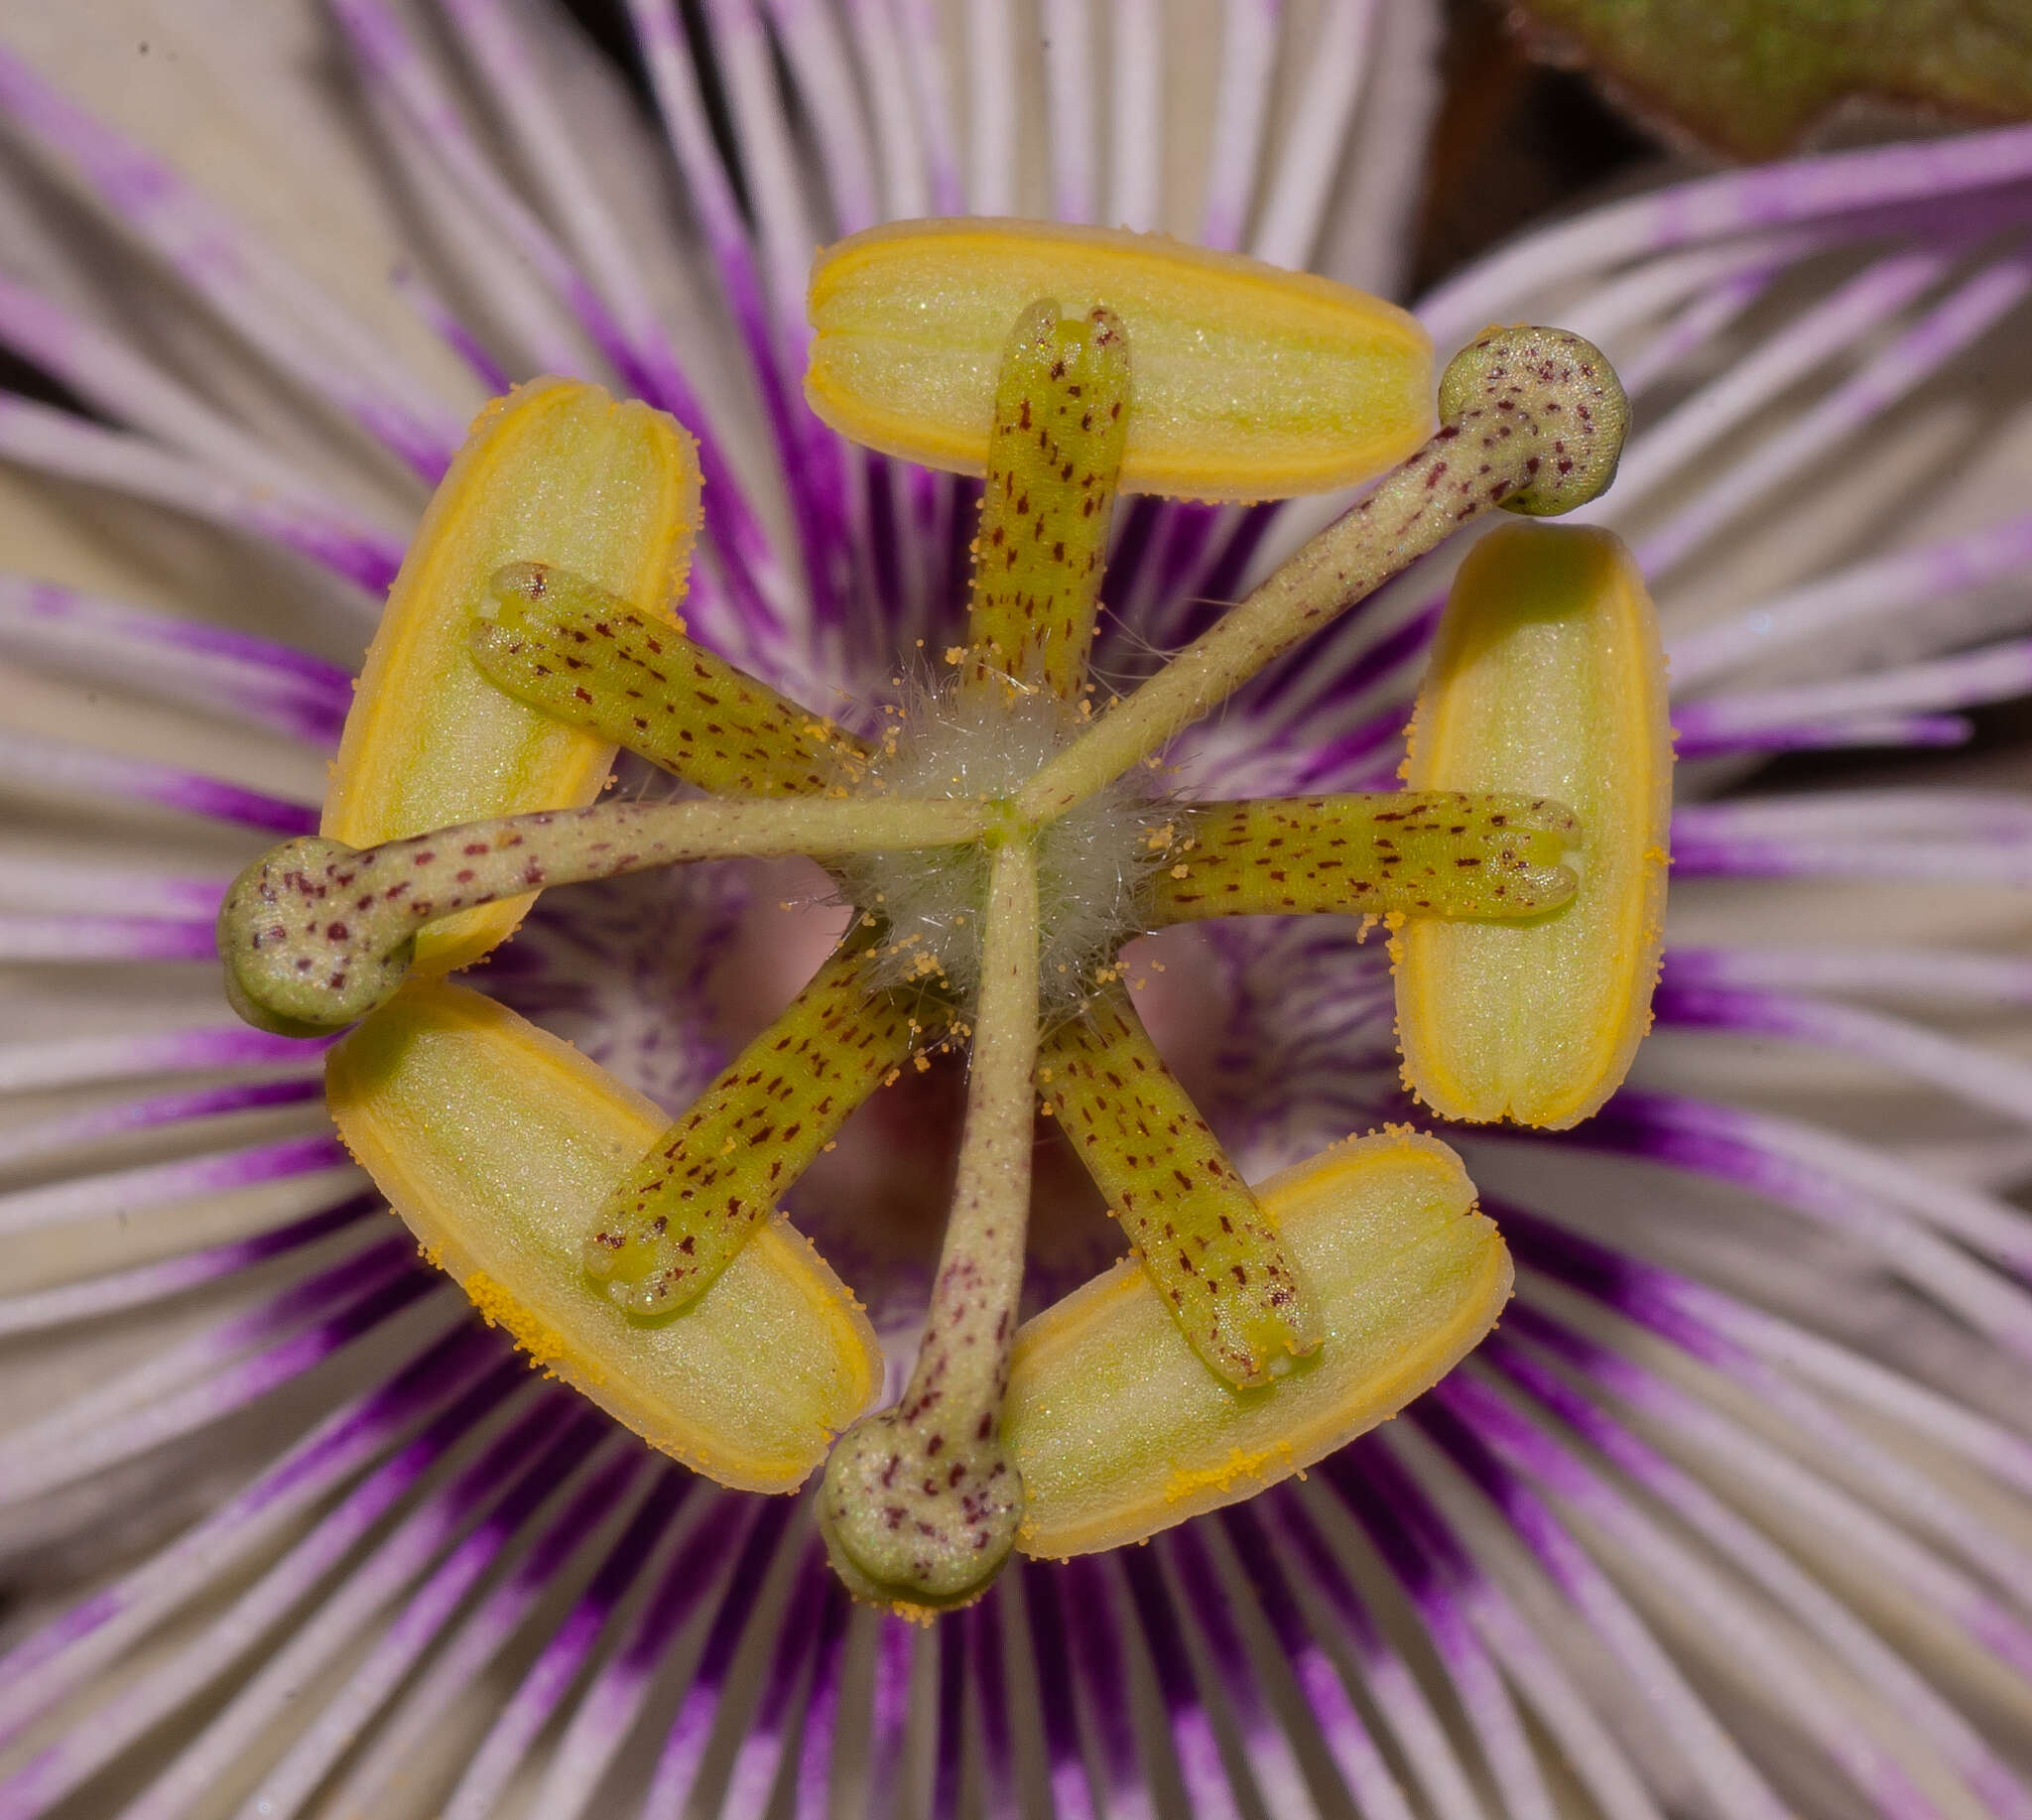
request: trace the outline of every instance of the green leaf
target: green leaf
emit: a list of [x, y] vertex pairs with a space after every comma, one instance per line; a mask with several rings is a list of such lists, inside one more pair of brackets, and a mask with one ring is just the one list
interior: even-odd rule
[[1588, 68], [1640, 112], [1659, 115], [1717, 150], [1750, 160], [1781, 155], [1840, 102], [1854, 95], [1931, 105], [1959, 116], [2013, 120], [2032, 115], [2032, 11], [2018, 0], [1521, 0], [1520, 16], [1575, 49]]

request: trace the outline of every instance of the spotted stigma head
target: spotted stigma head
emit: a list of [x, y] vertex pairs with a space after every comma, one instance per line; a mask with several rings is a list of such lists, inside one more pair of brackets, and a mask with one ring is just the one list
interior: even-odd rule
[[393, 997], [409, 970], [414, 950], [413, 936], [385, 953], [364, 952], [352, 939], [346, 917], [352, 906], [340, 900], [345, 862], [355, 849], [322, 837], [309, 836], [281, 844], [244, 869], [224, 894], [215, 928], [228, 1001], [243, 1020], [270, 1033], [298, 1037], [318, 1037], [354, 1022]]
[[951, 1445], [899, 1405], [865, 1418], [842, 1435], [827, 1460], [819, 1499], [819, 1522], [834, 1570], [855, 1598], [905, 1614], [951, 1610], [970, 1604], [984, 1594], [1011, 1554], [1026, 1509], [1022, 1479], [1000, 1438], [997, 1407], [983, 1432], [965, 1434]]
[[1442, 425], [1459, 436], [1478, 438], [1490, 453], [1519, 435], [1541, 445], [1524, 456], [1527, 478], [1499, 501], [1505, 509], [1532, 516], [1560, 516], [1598, 497], [1613, 482], [1629, 422], [1628, 400], [1610, 362], [1589, 340], [1560, 328], [1521, 325], [1490, 327], [1452, 358], [1442, 376], [1438, 402]]

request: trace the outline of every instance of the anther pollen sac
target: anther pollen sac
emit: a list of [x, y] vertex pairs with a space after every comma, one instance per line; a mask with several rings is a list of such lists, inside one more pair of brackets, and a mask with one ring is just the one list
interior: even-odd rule
[[824, 253], [813, 271], [808, 308], [815, 333], [805, 395], [821, 418], [854, 441], [927, 465], [977, 474], [984, 470], [1000, 360], [1013, 321], [1042, 298], [1072, 319], [1104, 305], [1124, 325], [1135, 355], [1135, 405], [1122, 461], [1122, 489], [1207, 499], [1260, 499], [1334, 490], [1371, 477], [1415, 449], [1433, 425], [1430, 337], [1406, 311], [1331, 281], [1154, 235], [1037, 221], [956, 219], [903, 222], [860, 232]]
[[1002, 1432], [1029, 1495], [1019, 1545], [1034, 1556], [1059, 1557], [1126, 1544], [1283, 1481], [1390, 1416], [1446, 1373], [1486, 1335], [1511, 1292], [1512, 1263], [1495, 1226], [1475, 1209], [1473, 1188], [1454, 1151], [1425, 1135], [1392, 1131], [1337, 1145], [1261, 1185], [1254, 1193], [1309, 1281], [1320, 1315], [1320, 1345], [1270, 1385], [1239, 1390], [1207, 1371], [1145, 1271], [1132, 1259], [1099, 1276], [1027, 1323], [1017, 1336]]
[[[360, 848], [476, 819], [589, 804], [604, 785], [614, 748], [610, 740], [536, 712], [492, 686], [466, 655], [469, 629], [486, 606], [493, 574], [514, 559], [562, 566], [614, 592], [642, 613], [669, 621], [686, 588], [691, 548], [699, 517], [699, 472], [692, 437], [667, 414], [575, 380], [542, 377], [485, 406], [434, 496], [393, 585], [349, 713], [324, 805], [320, 834]], [[429, 974], [469, 966], [512, 932], [535, 898], [525, 892], [448, 917], [418, 935], [415, 964]]]
[[1610, 532], [1527, 523], [1504, 526], [1483, 539], [1463, 562], [1446, 606], [1412, 727], [1407, 782], [1415, 790], [1473, 780], [1512, 789], [1557, 788], [1578, 810], [1582, 829], [1571, 862], [1580, 880], [1572, 901], [1553, 913], [1506, 923], [1411, 921], [1397, 938], [1396, 1007], [1408, 1081], [1423, 1102], [1449, 1117], [1566, 1127], [1594, 1111], [1622, 1080], [1648, 1025], [1662, 938], [1673, 762], [1663, 661], [1651, 602], [1631, 555]]
[[458, 1281], [488, 1323], [503, 1327], [538, 1365], [571, 1383], [653, 1446], [727, 1486], [762, 1492], [793, 1491], [822, 1461], [834, 1433], [866, 1405], [881, 1382], [881, 1351], [860, 1306], [815, 1250], [780, 1215], [768, 1215], [683, 1321], [638, 1323], [584, 1286], [578, 1245], [587, 1212], [611, 1193], [665, 1123], [657, 1108], [565, 1043], [476, 992], [444, 982], [417, 978], [334, 1048], [326, 1065], [327, 1098], [342, 1138], [434, 1260]]

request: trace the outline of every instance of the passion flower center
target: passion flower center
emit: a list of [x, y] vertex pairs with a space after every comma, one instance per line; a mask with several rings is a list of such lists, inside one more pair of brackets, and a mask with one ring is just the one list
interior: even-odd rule
[[[819, 1499], [834, 1566], [856, 1594], [920, 1612], [978, 1597], [1029, 1522], [1022, 1449], [1004, 1436], [1040, 1090], [1134, 1242], [1171, 1334], [1213, 1375], [1214, 1408], [1269, 1410], [1276, 1458], [1316, 1459], [1323, 1431], [1288, 1397], [1334, 1332], [1282, 1234], [1156, 1051], [1109, 972], [1117, 944], [1136, 930], [1211, 915], [1325, 913], [1516, 918], [1558, 909], [1578, 887], [1561, 857], [1585, 832], [1566, 808], [1538, 795], [1456, 790], [1190, 805], [1167, 802], [1151, 769], [1172, 736], [1466, 520], [1497, 505], [1565, 511], [1607, 484], [1621, 440], [1621, 397], [1595, 349], [1553, 329], [1492, 330], [1449, 367], [1438, 434], [1222, 620], [1126, 700], [1089, 713], [1088, 666], [1111, 509], [1132, 413], [1129, 331], [1105, 307], [1072, 318], [1042, 300], [1020, 312], [998, 372], [966, 642], [950, 653], [951, 682], [893, 715], [889, 738], [863, 743], [573, 570], [499, 549], [510, 507], [469, 550], [428, 530], [417, 572], [456, 569], [458, 585], [414, 600], [440, 655], [459, 642], [495, 688], [475, 722], [540, 710], [544, 737], [623, 744], [716, 799], [534, 810], [357, 846], [336, 837], [289, 844], [244, 872], [221, 911], [220, 948], [244, 1015], [305, 1033], [365, 1017], [356, 1055], [457, 995], [426, 984], [398, 993], [431, 923], [558, 885], [694, 859], [802, 851], [827, 865], [860, 915], [813, 981], [587, 1215], [576, 1260], [558, 1252], [555, 1234], [497, 1246], [466, 1281], [486, 1307], [544, 1307], [538, 1349], [631, 1422], [647, 1403], [719, 1398], [723, 1381], [692, 1363], [644, 1398], [648, 1357], [733, 1359], [741, 1313], [797, 1275], [795, 1247], [753, 1245], [784, 1196], [852, 1110], [936, 1032], [918, 1012], [935, 981], [972, 1061], [955, 1187], [919, 1356], [900, 1401], [840, 1434]], [[783, 1456], [812, 1464], [845, 1411], [831, 1394], [802, 1399], [749, 1348], [756, 1376], [721, 1404], [782, 1391], [799, 1404]], [[699, 1444], [693, 1424], [686, 1447], [743, 1484], [765, 1477], [738, 1445]], [[348, 777], [372, 758], [380, 686], [363, 694]], [[512, 413], [479, 426], [472, 461], [526, 430]], [[828, 1332], [858, 1338], [849, 1297], [835, 1283]], [[1154, 1412], [1206, 1404], [1198, 1377]], [[356, 1113], [392, 1070], [362, 1072]], [[385, 750], [383, 785], [406, 781]]]
[[[1084, 1005], [1122, 943], [1146, 926], [1146, 882], [1181, 843], [1182, 814], [1161, 795], [1153, 771], [1138, 767], [1035, 831], [1038, 863], [1040, 1011], [1047, 1024], [1074, 1014]], [[997, 681], [967, 687], [957, 679], [903, 709], [870, 762], [869, 790], [915, 800], [944, 798], [988, 805], [1006, 802], [1087, 725], [1089, 716], [1054, 693]], [[838, 863], [844, 894], [870, 928], [883, 926], [874, 976], [886, 986], [932, 986], [969, 1005], [977, 992], [990, 855], [986, 842], [941, 848], [864, 853]]]

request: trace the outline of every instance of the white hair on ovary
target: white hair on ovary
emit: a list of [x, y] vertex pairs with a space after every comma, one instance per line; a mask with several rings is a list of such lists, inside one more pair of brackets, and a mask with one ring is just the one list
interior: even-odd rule
[[[1169, 855], [1179, 821], [1151, 770], [1139, 767], [1049, 824], [1039, 836], [1041, 1005], [1047, 1016], [1077, 1010], [1121, 943], [1137, 932], [1139, 887], [1156, 864]], [[996, 801], [1010, 797], [1089, 722], [1082, 707], [997, 679], [964, 688], [955, 679], [943, 688], [923, 687], [891, 717], [870, 769], [870, 784], [892, 794]], [[988, 869], [988, 847], [976, 845], [865, 855], [841, 863], [847, 900], [889, 927], [880, 951], [881, 975], [889, 984], [938, 987], [966, 1003], [977, 985], [981, 919]]]

